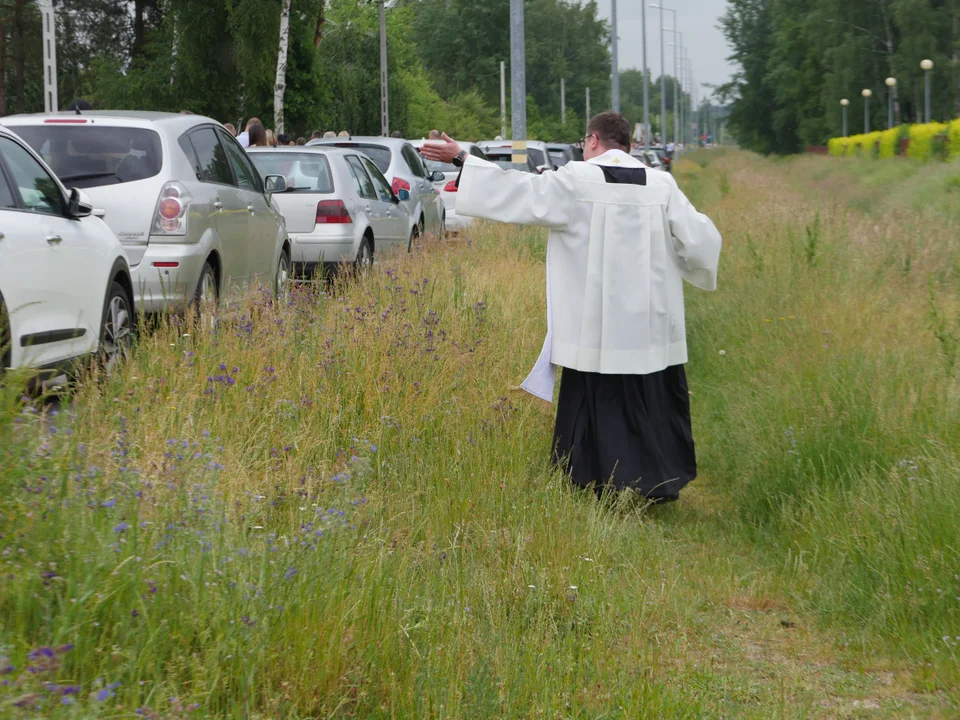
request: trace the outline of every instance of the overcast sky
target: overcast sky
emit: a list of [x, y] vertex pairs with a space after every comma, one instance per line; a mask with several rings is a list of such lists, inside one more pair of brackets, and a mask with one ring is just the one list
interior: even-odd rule
[[[716, 26], [719, 18], [726, 10], [726, 0], [666, 0], [663, 6], [676, 8], [677, 30], [683, 33], [683, 41], [687, 48], [697, 83], [721, 84], [728, 81], [733, 71], [727, 59], [730, 50], [720, 30]], [[647, 65], [654, 79], [661, 74], [660, 55], [659, 10], [649, 8], [649, 3], [657, 4], [655, 0], [617, 0], [620, 69], [643, 68], [641, 6], [644, 1], [647, 5]], [[597, 0], [600, 14], [609, 20], [611, 0]], [[668, 74], [673, 75], [673, 47], [665, 47]], [[673, 13], [664, 12], [664, 25], [669, 29], [673, 29]], [[701, 88], [701, 98], [711, 91]], [[674, 42], [667, 32], [666, 43]]]

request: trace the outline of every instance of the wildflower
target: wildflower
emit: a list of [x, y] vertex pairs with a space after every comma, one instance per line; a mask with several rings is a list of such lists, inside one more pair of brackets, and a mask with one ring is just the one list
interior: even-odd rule
[[122, 533], [129, 529], [130, 525], [125, 522], [121, 522], [113, 528], [113, 532], [118, 533]]
[[298, 574], [298, 571], [292, 567], [287, 569], [284, 576], [286, 580], [290, 580]]
[[101, 503], [101, 506], [105, 508], [110, 508], [115, 507], [116, 503], [115, 499], [110, 499], [105, 501]]
[[726, 351], [724, 350], [720, 350], [719, 353], [720, 356], [724, 356], [726, 355]]

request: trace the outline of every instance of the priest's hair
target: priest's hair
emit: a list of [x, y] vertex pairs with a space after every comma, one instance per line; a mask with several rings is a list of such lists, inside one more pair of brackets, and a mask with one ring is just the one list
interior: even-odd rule
[[611, 111], [606, 111], [593, 116], [588, 126], [588, 134], [596, 135], [602, 145], [609, 149], [619, 149], [629, 152], [631, 145], [630, 123], [622, 114]]

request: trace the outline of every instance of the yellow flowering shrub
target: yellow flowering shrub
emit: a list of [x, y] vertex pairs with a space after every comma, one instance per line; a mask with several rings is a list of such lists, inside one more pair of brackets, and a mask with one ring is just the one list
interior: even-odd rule
[[896, 127], [880, 133], [879, 150], [879, 159], [885, 159], [892, 158], [899, 154], [899, 148], [900, 138], [902, 134], [902, 127]]
[[828, 141], [828, 153], [832, 156], [840, 157], [846, 154], [847, 147], [849, 143], [847, 138], [842, 137], [838, 138], [833, 138]]
[[960, 118], [950, 123], [948, 131], [949, 145], [949, 156], [952, 158], [960, 158]]
[[927, 160], [934, 156], [935, 142], [936, 138], [944, 134], [948, 125], [934, 122], [929, 124], [915, 125], [911, 126], [910, 131], [910, 144], [908, 150], [908, 156], [921, 160]]

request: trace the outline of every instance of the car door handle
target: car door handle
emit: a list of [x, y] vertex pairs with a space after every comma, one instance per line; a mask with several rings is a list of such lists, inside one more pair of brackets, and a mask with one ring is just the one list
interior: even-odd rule
[[50, 235], [46, 237], [46, 242], [51, 245], [59, 245], [63, 240], [61, 236], [53, 234], [55, 235]]
[[220, 201], [216, 201], [214, 204], [215, 209], [220, 210], [224, 209], [223, 208], [223, 203]]

